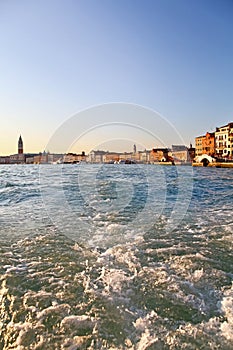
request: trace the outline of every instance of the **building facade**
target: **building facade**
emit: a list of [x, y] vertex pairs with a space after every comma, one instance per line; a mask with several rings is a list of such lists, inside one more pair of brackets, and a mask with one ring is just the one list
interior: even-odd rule
[[233, 158], [233, 122], [231, 122], [226, 125], [219, 127], [216, 128], [215, 135], [215, 140], [216, 148], [215, 153], [216, 157], [222, 158]]
[[205, 136], [202, 141], [203, 154], [206, 154], [213, 157], [215, 154], [215, 134], [214, 132], [212, 133], [207, 132]]
[[150, 155], [150, 163], [155, 163], [163, 161], [166, 161], [168, 158], [168, 149], [166, 148], [155, 148], [151, 150]]
[[206, 136], [199, 136], [195, 138], [195, 148], [196, 156], [198, 156], [202, 155], [204, 151], [203, 150], [203, 145], [205, 137]]
[[213, 132], [214, 133], [207, 132], [206, 134], [195, 138], [195, 148], [196, 156], [200, 156], [204, 154], [206, 154], [213, 157], [215, 153], [215, 133]]
[[0, 164], [10, 164], [10, 157], [8, 156], [0, 156]]
[[[68, 153], [64, 155], [63, 160], [63, 162], [67, 164], [72, 164], [73, 162], [73, 164], [81, 162], [85, 162], [86, 161], [86, 157], [85, 152], [80, 153], [82, 154], [70, 153]], [[54, 159], [54, 157], [52, 158]], [[54, 160], [52, 161], [54, 162]]]
[[96, 150], [97, 151], [93, 150], [89, 153], [89, 154], [87, 158], [87, 162], [94, 163], [103, 163], [104, 161], [104, 156], [105, 156], [107, 152], [106, 151]]
[[120, 158], [120, 153], [114, 152], [107, 152], [103, 157], [103, 161], [106, 163], [111, 163], [118, 162]]
[[138, 152], [139, 154], [139, 162], [142, 163], [150, 163], [150, 156], [151, 150], [147, 150], [145, 149], [144, 151], [140, 151]]
[[172, 157], [174, 161], [175, 162], [186, 163], [190, 161], [190, 157], [188, 147], [187, 147], [184, 145], [172, 145]]

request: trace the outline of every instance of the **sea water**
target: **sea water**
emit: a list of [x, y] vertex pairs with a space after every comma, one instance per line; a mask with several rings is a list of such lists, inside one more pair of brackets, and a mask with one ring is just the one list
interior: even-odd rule
[[107, 164], [103, 165], [79, 164], [75, 165], [1, 165], [0, 170], [0, 214], [1, 272], [0, 307], [1, 311], [0, 328], [0, 349], [139, 349], [232, 349], [233, 339], [233, 259], [232, 244], [233, 222], [232, 210], [233, 200], [233, 169], [196, 168], [177, 166]]

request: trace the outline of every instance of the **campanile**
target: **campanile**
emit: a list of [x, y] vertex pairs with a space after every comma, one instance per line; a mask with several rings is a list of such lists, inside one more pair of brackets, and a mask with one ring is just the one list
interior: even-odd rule
[[18, 154], [23, 154], [23, 143], [21, 135], [20, 136], [18, 142]]

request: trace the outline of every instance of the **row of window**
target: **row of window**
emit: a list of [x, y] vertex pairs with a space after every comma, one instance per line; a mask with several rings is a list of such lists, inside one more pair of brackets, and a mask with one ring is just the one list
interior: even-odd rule
[[221, 140], [228, 138], [227, 137], [227, 135], [216, 135], [216, 139]]
[[233, 155], [233, 151], [222, 152], [220, 151], [221, 152], [216, 152], [217, 154], [222, 155], [222, 154], [227, 155]]
[[224, 147], [227, 148], [233, 148], [233, 144], [229, 145], [230, 144], [227, 145], [226, 143], [222, 144], [224, 143], [220, 143], [216, 145], [216, 148]]

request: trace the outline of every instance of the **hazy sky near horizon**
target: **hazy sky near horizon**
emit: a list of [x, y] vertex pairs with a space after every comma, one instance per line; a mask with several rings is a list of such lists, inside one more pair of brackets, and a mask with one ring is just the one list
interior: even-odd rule
[[[0, 154], [16, 153], [18, 136], [22, 134], [25, 152], [36, 152], [43, 151], [56, 130], [72, 116], [81, 111], [93, 106], [114, 102], [122, 102], [140, 105], [159, 112], [177, 129], [185, 143], [194, 142], [195, 137], [233, 120], [233, 0], [42, 0], [38, 1], [22, 0], [0, 0]], [[101, 134], [86, 133], [84, 144], [76, 144], [76, 151], [88, 150], [106, 142], [106, 138], [101, 139]], [[128, 141], [150, 148], [160, 144], [151, 144], [151, 139], [143, 136], [137, 139], [137, 131], [128, 132]], [[114, 139], [120, 139], [121, 134], [127, 135], [126, 130], [108, 127], [106, 130], [114, 148]], [[81, 130], [85, 127], [83, 119], [77, 114]], [[168, 146], [177, 141], [170, 135]], [[151, 123], [151, 132], [156, 133], [156, 127]], [[99, 123], [98, 117], [94, 112], [95, 125]], [[117, 148], [120, 142], [115, 142]]]

